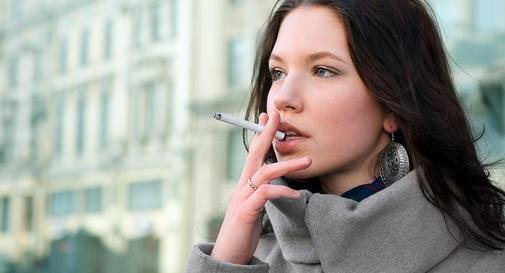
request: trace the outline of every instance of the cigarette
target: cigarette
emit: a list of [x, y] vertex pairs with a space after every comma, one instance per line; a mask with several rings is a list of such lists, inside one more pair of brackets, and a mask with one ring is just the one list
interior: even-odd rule
[[[217, 113], [214, 113], [214, 118], [220, 121], [222, 121], [230, 124], [233, 125], [260, 133], [265, 129], [265, 127], [255, 123], [240, 119], [237, 118], [224, 113], [219, 112], [215, 112]], [[275, 138], [282, 140], [285, 138], [285, 133], [284, 133], [280, 131], [276, 131], [275, 136]]]

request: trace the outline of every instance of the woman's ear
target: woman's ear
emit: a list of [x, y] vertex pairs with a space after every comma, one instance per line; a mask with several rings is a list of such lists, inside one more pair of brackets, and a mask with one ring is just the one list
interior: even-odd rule
[[387, 114], [385, 120], [384, 118], [383, 126], [384, 130], [389, 133], [393, 133], [396, 132], [399, 128], [396, 118], [393, 112], [389, 111]]

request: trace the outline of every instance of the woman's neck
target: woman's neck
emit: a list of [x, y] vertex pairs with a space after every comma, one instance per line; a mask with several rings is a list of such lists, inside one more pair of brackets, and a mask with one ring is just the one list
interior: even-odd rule
[[388, 133], [384, 131], [381, 135], [377, 142], [376, 148], [364, 158], [345, 168], [319, 177], [322, 189], [327, 193], [340, 195], [349, 190], [360, 185], [372, 183], [378, 176], [378, 172], [379, 156], [381, 152], [391, 140]]
[[364, 170], [360, 170], [356, 172], [340, 173], [328, 175], [320, 178], [321, 186], [324, 192], [333, 194], [340, 195], [349, 190], [360, 185], [371, 183], [375, 178], [368, 169]]
[[377, 149], [371, 153], [367, 158], [360, 162], [354, 163], [358, 166], [351, 166], [346, 170], [341, 170], [321, 176], [320, 179], [321, 186], [324, 192], [333, 194], [340, 195], [349, 190], [360, 185], [372, 183], [378, 176], [378, 168], [379, 154], [387, 144], [387, 137], [381, 141], [381, 144], [377, 145]]

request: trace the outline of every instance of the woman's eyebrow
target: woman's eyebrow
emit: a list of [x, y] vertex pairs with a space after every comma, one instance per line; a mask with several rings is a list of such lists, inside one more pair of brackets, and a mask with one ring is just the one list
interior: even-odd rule
[[275, 60], [281, 62], [283, 62], [282, 58], [272, 53], [269, 58], [269, 60]]
[[347, 64], [348, 64], [347, 62], [342, 59], [344, 58], [339, 57], [339, 56], [327, 51], [321, 51], [323, 52], [318, 52], [311, 54], [307, 57], [308, 62], [312, 62], [316, 60], [328, 57], [344, 63]]
[[[312, 62], [316, 60], [321, 59], [326, 57], [334, 59], [343, 63], [348, 64], [348, 62], [344, 61], [343, 58], [339, 57], [339, 56], [327, 51], [321, 51], [323, 52], [318, 52], [311, 54], [307, 57], [307, 61], [310, 62]], [[269, 58], [269, 60], [275, 60], [281, 62], [283, 62], [282, 58], [272, 53]]]

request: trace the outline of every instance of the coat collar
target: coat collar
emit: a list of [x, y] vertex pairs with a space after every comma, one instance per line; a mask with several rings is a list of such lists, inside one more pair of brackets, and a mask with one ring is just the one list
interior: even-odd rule
[[[280, 198], [266, 202], [266, 209], [284, 258], [290, 262], [308, 264], [321, 264], [324, 271], [350, 272], [360, 268], [360, 263], [369, 267], [371, 263], [377, 268], [377, 272], [425, 272], [445, 258], [460, 245], [461, 237], [454, 225], [448, 220], [450, 232], [446, 224], [446, 220], [438, 209], [426, 200], [418, 185], [415, 171], [411, 171], [409, 174], [389, 187], [359, 202], [334, 195], [313, 193], [301, 189], [302, 197], [296, 200]], [[278, 179], [270, 183], [287, 185], [285, 181]]]

